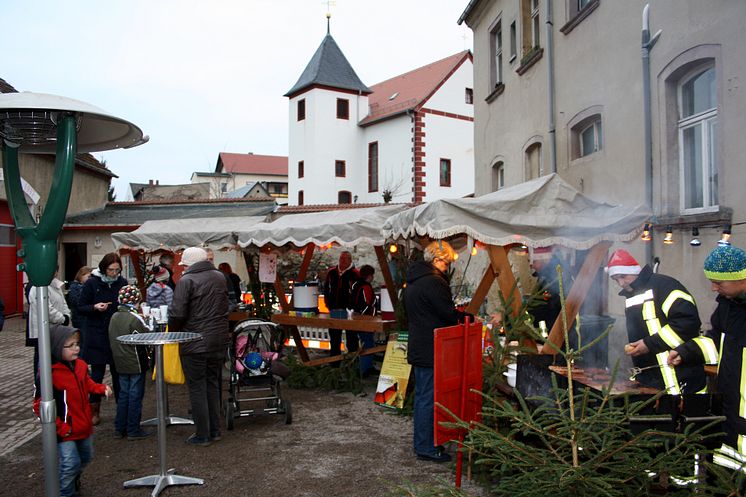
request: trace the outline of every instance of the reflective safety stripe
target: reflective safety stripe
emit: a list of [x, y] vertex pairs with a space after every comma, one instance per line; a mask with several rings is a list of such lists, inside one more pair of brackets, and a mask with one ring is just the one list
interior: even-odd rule
[[724, 341], [725, 335], [724, 333], [721, 333], [720, 338], [720, 344], [719, 348], [718, 361], [717, 371], [719, 374], [720, 365], [722, 360], [723, 348]]
[[648, 300], [652, 300], [654, 297], [652, 289], [648, 289], [645, 293], [634, 296], [626, 299], [625, 303], [625, 307], [628, 308], [634, 306], [639, 305]]
[[694, 343], [699, 347], [702, 353], [705, 363], [711, 365], [718, 363], [718, 352], [716, 348], [712, 339], [708, 337], [704, 336], [699, 336], [693, 339]]
[[[715, 450], [713, 456], [713, 462], [721, 466], [736, 470], [740, 470], [746, 473], [746, 457], [728, 445], [723, 443], [721, 447]], [[741, 445], [742, 436], [739, 436], [739, 445]]]
[[745, 435], [738, 435], [737, 446], [738, 444], [738, 456], [739, 454], [741, 462], [746, 462], [746, 437], [743, 436]]
[[746, 348], [742, 348], [742, 363], [740, 378], [739, 390], [740, 394], [739, 411], [739, 416], [746, 419], [746, 367], [742, 367], [746, 364]]
[[675, 370], [673, 367], [667, 365], [668, 351], [665, 351], [655, 355], [659, 366], [667, 393], [673, 395], [677, 395], [681, 393]]
[[664, 342], [672, 349], [676, 348], [684, 342], [678, 334], [667, 324], [667, 325], [662, 328], [659, 333]]
[[657, 319], [655, 308], [655, 304], [653, 300], [648, 300], [643, 304], [642, 311], [643, 319], [647, 321]]
[[682, 299], [687, 301], [695, 305], [693, 297], [685, 292], [678, 290], [674, 290], [668, 295], [661, 306], [662, 311], [666, 317], [667, 317], [671, 307], [677, 299]]

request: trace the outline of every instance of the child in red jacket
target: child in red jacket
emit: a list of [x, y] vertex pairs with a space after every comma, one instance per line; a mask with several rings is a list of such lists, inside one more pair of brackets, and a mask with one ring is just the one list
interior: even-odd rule
[[[91, 412], [89, 393], [104, 395], [108, 398], [112, 393], [111, 386], [96, 383], [88, 376], [88, 365], [78, 357], [80, 353], [80, 333], [77, 329], [60, 325], [52, 325], [50, 330], [53, 394], [56, 406], [56, 425], [58, 448], [60, 495], [66, 497], [77, 495], [80, 485], [80, 478], [83, 468], [91, 461], [93, 453]], [[34, 400], [34, 409], [38, 417], [41, 398], [37, 393]]]

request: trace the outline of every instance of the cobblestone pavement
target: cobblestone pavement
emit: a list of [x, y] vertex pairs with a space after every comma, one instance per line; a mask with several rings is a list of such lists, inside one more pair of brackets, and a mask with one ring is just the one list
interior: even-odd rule
[[32, 438], [41, 432], [40, 424], [33, 412], [32, 407], [34, 388], [32, 371], [33, 355], [33, 348], [25, 347], [25, 319], [16, 317], [6, 320], [3, 330], [0, 335], [0, 456], [5, 455]]

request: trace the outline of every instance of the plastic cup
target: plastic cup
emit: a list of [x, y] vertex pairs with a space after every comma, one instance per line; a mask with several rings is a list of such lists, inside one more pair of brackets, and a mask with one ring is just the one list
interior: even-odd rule
[[141, 306], [142, 313], [144, 317], [148, 317], [149, 316], [151, 311], [151, 307], [148, 305], [143, 303]]
[[161, 305], [160, 308], [161, 322], [167, 322], [168, 318], [168, 306], [166, 305]]

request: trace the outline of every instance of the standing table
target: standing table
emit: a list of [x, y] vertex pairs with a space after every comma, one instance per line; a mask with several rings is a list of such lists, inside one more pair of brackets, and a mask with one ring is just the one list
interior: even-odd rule
[[150, 333], [134, 334], [121, 336], [116, 339], [127, 345], [146, 345], [155, 346], [157, 375], [156, 381], [157, 411], [158, 427], [157, 431], [159, 452], [160, 474], [142, 477], [123, 482], [125, 488], [144, 486], [154, 486], [151, 497], [157, 497], [162, 490], [171, 485], [204, 484], [203, 479], [173, 474], [174, 469], [166, 470], [166, 413], [165, 384], [163, 376], [164, 367], [163, 354], [163, 344], [184, 343], [202, 339], [201, 335], [197, 333], [181, 332], [158, 333]]

